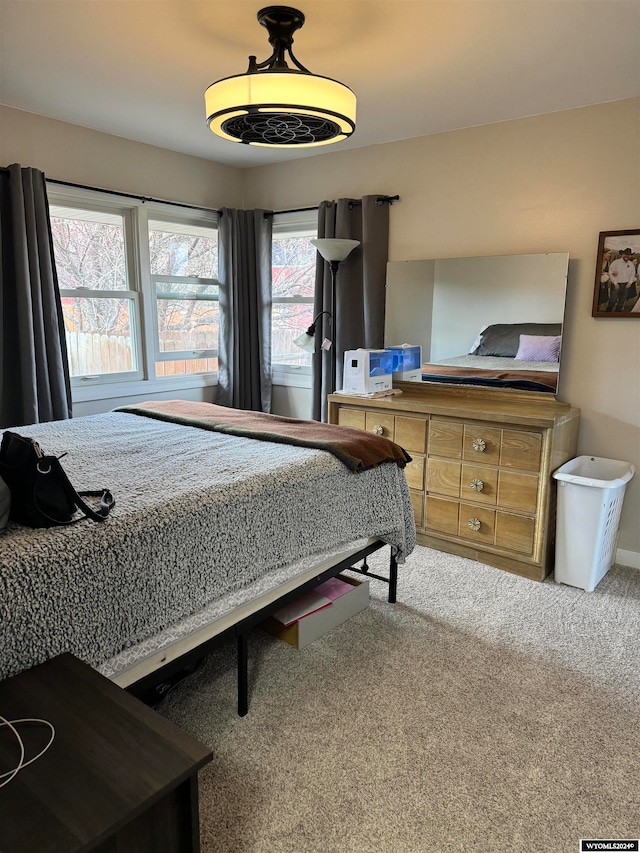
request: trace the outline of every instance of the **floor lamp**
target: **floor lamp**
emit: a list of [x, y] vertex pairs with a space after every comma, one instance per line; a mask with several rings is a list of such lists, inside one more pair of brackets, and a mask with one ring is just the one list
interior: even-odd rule
[[[330, 238], [310, 239], [310, 242], [329, 265], [331, 276], [331, 312], [320, 312], [328, 315], [327, 321], [329, 332], [325, 337], [332, 341], [330, 351], [330, 376], [329, 393], [335, 392], [336, 376], [336, 331], [337, 327], [336, 304], [336, 281], [339, 265], [350, 253], [353, 249], [360, 245], [360, 241], [348, 239]], [[333, 320], [333, 335], [330, 325]]]

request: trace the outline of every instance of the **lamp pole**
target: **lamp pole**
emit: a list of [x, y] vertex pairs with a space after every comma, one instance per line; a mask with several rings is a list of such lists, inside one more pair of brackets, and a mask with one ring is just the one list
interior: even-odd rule
[[329, 393], [333, 393], [336, 389], [336, 349], [337, 327], [337, 320], [336, 301], [337, 295], [336, 286], [337, 272], [339, 267], [340, 261], [336, 260], [330, 260], [329, 264], [331, 276], [331, 316], [329, 322], [333, 324], [333, 333], [331, 336], [332, 344], [330, 350], [330, 382]]

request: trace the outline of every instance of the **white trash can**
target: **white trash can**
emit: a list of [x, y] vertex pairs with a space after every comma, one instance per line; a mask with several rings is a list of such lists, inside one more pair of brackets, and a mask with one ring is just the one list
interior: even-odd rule
[[552, 475], [558, 482], [555, 560], [555, 581], [576, 587], [591, 592], [608, 571], [614, 560], [618, 529], [626, 485], [635, 473], [635, 467], [627, 462], [588, 456], [580, 456], [569, 461], [556, 470]]

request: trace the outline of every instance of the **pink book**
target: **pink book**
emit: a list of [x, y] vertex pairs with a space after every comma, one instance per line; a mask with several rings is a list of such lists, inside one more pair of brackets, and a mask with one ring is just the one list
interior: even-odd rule
[[337, 577], [334, 577], [324, 582], [315, 588], [315, 592], [319, 593], [332, 601], [353, 590], [354, 586], [349, 583], [344, 581]]
[[332, 602], [328, 597], [318, 593], [316, 588], [302, 595], [274, 613], [272, 616], [286, 627], [311, 614], [325, 607], [330, 606]]

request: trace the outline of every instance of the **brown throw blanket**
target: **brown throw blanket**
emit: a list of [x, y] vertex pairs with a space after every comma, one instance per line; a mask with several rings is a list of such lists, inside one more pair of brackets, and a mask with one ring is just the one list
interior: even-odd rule
[[362, 430], [309, 420], [296, 419], [258, 412], [230, 408], [204, 402], [174, 401], [149, 401], [138, 404], [120, 407], [115, 410], [242, 437], [324, 450], [332, 454], [356, 473], [390, 462], [403, 468], [412, 459], [403, 448], [388, 439], [371, 434]]
[[472, 368], [453, 365], [446, 365], [435, 363], [422, 364], [422, 376], [438, 376], [451, 377], [463, 383], [465, 378], [499, 380], [506, 382], [529, 382], [542, 385], [552, 391], [556, 390], [558, 376], [557, 372], [546, 371], [518, 370], [509, 371], [505, 370], [483, 368], [474, 372]]

